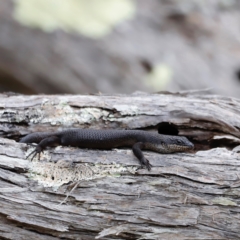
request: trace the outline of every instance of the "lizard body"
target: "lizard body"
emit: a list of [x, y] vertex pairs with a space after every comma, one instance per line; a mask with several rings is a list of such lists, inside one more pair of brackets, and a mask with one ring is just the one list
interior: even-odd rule
[[166, 135], [138, 130], [105, 130], [83, 129], [71, 129], [58, 132], [38, 132], [29, 134], [20, 140], [21, 143], [36, 143], [38, 144], [33, 152], [29, 156], [33, 154], [32, 158], [44, 150], [46, 147], [59, 145], [93, 149], [104, 149], [106, 150], [115, 148], [126, 147], [131, 147], [134, 154], [138, 159], [142, 167], [145, 166], [149, 170], [151, 170], [151, 165], [147, 159], [143, 156], [142, 150], [148, 150], [161, 153], [167, 153], [187, 151], [188, 150], [193, 149], [194, 145], [185, 137], [181, 136], [174, 136]]

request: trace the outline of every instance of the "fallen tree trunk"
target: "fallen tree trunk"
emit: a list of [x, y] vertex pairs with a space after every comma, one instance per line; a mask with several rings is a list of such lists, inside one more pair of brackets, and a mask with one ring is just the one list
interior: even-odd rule
[[[148, 94], [138, 93], [131, 95], [110, 96], [106, 95], [93, 96], [71, 95], [39, 95], [35, 96], [13, 95], [0, 95], [1, 120], [0, 133], [0, 181], [1, 185], [0, 196], [0, 238], [9, 239], [123, 239], [240, 239], [239, 206], [240, 184], [239, 171], [240, 165], [238, 152], [240, 120], [240, 101], [236, 99], [204, 94], [200, 92]], [[179, 153], [164, 155], [152, 152], [145, 152], [153, 167], [150, 172], [145, 169], [136, 169], [140, 166], [130, 149], [116, 149], [109, 151], [80, 149], [71, 147], [61, 147], [46, 149], [39, 162], [36, 158], [31, 162], [25, 157], [34, 147], [16, 142], [25, 134], [38, 131], [56, 131], [71, 127], [87, 128], [142, 129], [149, 131], [167, 132], [174, 128], [181, 135], [187, 136], [195, 145], [195, 152]]]

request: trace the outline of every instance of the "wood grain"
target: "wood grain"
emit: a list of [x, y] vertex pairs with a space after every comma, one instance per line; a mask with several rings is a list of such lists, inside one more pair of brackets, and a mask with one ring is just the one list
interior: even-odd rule
[[[96, 96], [72, 95], [38, 95], [34, 96], [16, 95], [0, 95], [0, 173], [0, 237], [8, 239], [132, 239], [240, 239], [239, 207], [240, 183], [239, 173], [240, 167], [238, 146], [240, 121], [239, 111], [240, 107], [239, 99], [210, 95], [197, 91], [191, 92], [150, 94], [140, 93], [129, 95], [100, 95]], [[17, 142], [22, 135], [37, 131], [55, 131], [71, 127], [129, 129], [143, 129], [156, 132], [160, 122], [168, 122], [179, 130], [179, 135], [185, 135], [195, 143], [196, 149], [192, 152], [163, 155], [151, 152], [144, 152], [154, 168], [149, 172], [144, 169], [136, 170], [139, 164], [129, 149], [114, 149], [110, 151], [91, 150], [68, 147], [49, 148], [41, 156], [40, 162], [36, 159], [32, 162], [26, 159], [26, 154], [34, 148]]]

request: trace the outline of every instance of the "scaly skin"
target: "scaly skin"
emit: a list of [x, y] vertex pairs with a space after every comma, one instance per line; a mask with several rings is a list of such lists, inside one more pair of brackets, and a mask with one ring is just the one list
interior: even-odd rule
[[165, 135], [139, 130], [105, 130], [83, 129], [70, 129], [65, 131], [55, 132], [40, 132], [32, 133], [24, 137], [19, 141], [22, 143], [38, 143], [36, 149], [28, 156], [33, 155], [32, 159], [38, 154], [43, 151], [46, 147], [59, 145], [95, 149], [108, 149], [124, 147], [131, 147], [135, 156], [138, 158], [142, 167], [146, 167], [150, 171], [152, 166], [149, 162], [144, 156], [141, 150], [150, 150], [155, 152], [164, 153], [182, 152], [188, 150], [193, 149], [194, 145], [185, 137], [181, 136], [175, 136]]

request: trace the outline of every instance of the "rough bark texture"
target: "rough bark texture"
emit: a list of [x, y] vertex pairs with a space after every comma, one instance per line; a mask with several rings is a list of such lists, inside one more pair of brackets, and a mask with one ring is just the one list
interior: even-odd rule
[[[79, 95], [49, 96], [45, 95], [31, 96], [18, 95], [14, 96], [0, 95], [0, 169], [0, 237], [6, 239], [130, 239], [240, 239], [239, 207], [240, 183], [239, 171], [240, 167], [238, 148], [240, 121], [240, 100], [191, 92], [174, 94], [167, 93], [150, 95], [141, 93], [131, 95], [107, 96], [83, 96]], [[60, 147], [48, 149], [41, 156], [41, 162], [36, 159], [32, 162], [24, 158], [33, 147], [16, 142], [22, 135], [37, 131], [56, 131], [64, 128], [77, 127], [129, 129], [144, 129], [149, 132], [158, 129], [164, 121], [179, 129], [179, 135], [185, 135], [195, 143], [196, 148], [194, 152], [163, 155], [151, 152], [144, 153], [154, 167], [150, 172], [143, 169], [137, 170], [139, 164], [129, 149], [118, 149], [110, 151], [91, 150], [68, 147]], [[75, 164], [70, 164], [73, 159]]]

